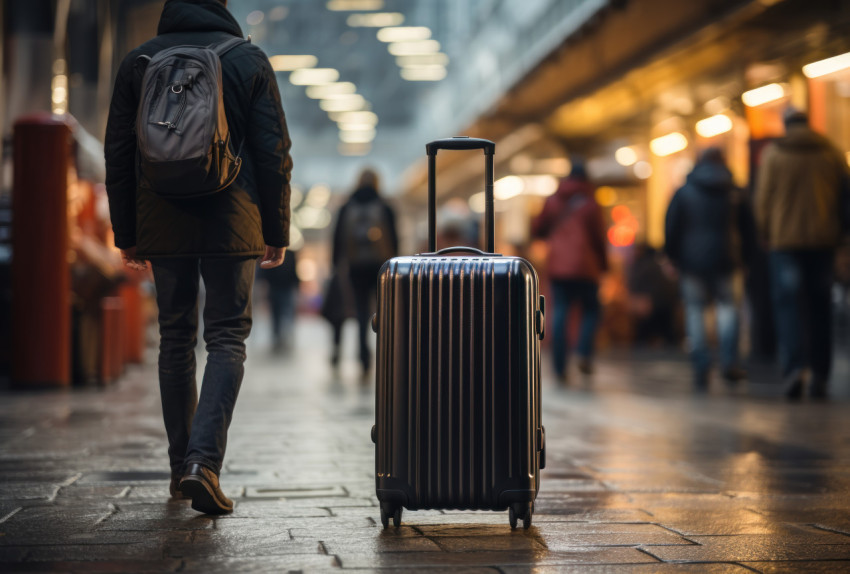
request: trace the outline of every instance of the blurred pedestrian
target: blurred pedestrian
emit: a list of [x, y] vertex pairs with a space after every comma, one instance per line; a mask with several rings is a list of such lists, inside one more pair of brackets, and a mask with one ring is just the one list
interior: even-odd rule
[[756, 217], [760, 235], [770, 250], [771, 285], [777, 331], [780, 364], [786, 397], [793, 400], [801, 398], [806, 390], [804, 372], [807, 366], [811, 369], [810, 396], [826, 399], [832, 359], [831, 298], [834, 253], [842, 235], [842, 213], [847, 207], [848, 175], [843, 155], [825, 138], [810, 129], [806, 113], [789, 108], [784, 117], [786, 135], [765, 148], [758, 174], [756, 198]]
[[755, 233], [752, 212], [736, 186], [719, 148], [708, 148], [701, 155], [696, 165], [687, 178], [686, 184], [675, 193], [668, 208], [665, 225], [665, 252], [680, 272], [681, 291], [685, 307], [685, 324], [693, 367], [695, 388], [701, 392], [707, 389], [712, 362], [705, 331], [704, 314], [710, 303], [715, 305], [720, 352], [721, 375], [728, 383], [733, 384], [746, 378], [746, 372], [740, 367], [739, 346], [739, 302], [735, 290], [735, 274], [742, 270], [753, 249]]
[[638, 243], [635, 247], [634, 257], [628, 269], [627, 278], [631, 313], [634, 320], [634, 343], [647, 345], [654, 344], [659, 338], [665, 345], [674, 345], [678, 339], [677, 331], [678, 287], [672, 273], [666, 269], [657, 250], [645, 243]]
[[578, 368], [583, 374], [592, 374], [594, 342], [600, 311], [598, 289], [600, 277], [607, 269], [607, 255], [605, 241], [605, 229], [602, 212], [595, 199], [595, 190], [588, 180], [584, 164], [575, 159], [570, 175], [561, 181], [556, 193], [547, 199], [541, 212], [532, 222], [532, 235], [548, 240], [548, 274], [551, 280], [552, 309], [552, 350], [555, 373], [561, 383], [567, 383], [568, 344], [566, 326], [570, 308], [575, 302], [580, 306], [582, 317], [576, 349], [579, 355]]
[[290, 351], [293, 343], [298, 291], [300, 282], [297, 273], [297, 256], [295, 251], [287, 250], [283, 262], [280, 266], [266, 269], [261, 267], [259, 273], [259, 278], [267, 284], [267, 299], [269, 306], [271, 322], [272, 351], [277, 353]]
[[[231, 418], [244, 373], [245, 343], [251, 328], [251, 296], [257, 256], [265, 269], [281, 265], [289, 238], [290, 141], [280, 99], [278, 83], [267, 56], [257, 47], [242, 40], [242, 31], [223, 0], [168, 0], [164, 6], [156, 37], [128, 53], [117, 73], [106, 133], [107, 188], [115, 240], [127, 266], [143, 270], [150, 259], [156, 288], [160, 328], [159, 379], [171, 470], [170, 494], [191, 497], [193, 509], [212, 514], [232, 512], [233, 504], [220, 489], [219, 480]], [[202, 276], [206, 289], [204, 337], [208, 354], [199, 400], [195, 377], [199, 281]], [[200, 57], [198, 46], [229, 49], [216, 55], [221, 63], [221, 82], [212, 74], [191, 74], [200, 61], [188, 59], [188, 52]], [[174, 162], [174, 154], [188, 141], [199, 141], [217, 161], [200, 164]], [[168, 56], [175, 65], [160, 69], [161, 77], [146, 73], [163, 49], [188, 45], [187, 52]], [[205, 130], [184, 128], [212, 123], [226, 141], [199, 140]], [[154, 153], [168, 169], [147, 166], [140, 172], [138, 158], [148, 158]], [[222, 93], [225, 114], [211, 115], [212, 104], [204, 100]], [[172, 185], [153, 185], [150, 181], [172, 181]], [[141, 98], [142, 84], [153, 88]], [[217, 170], [227, 167], [227, 177]]]
[[[385, 261], [398, 254], [398, 241], [394, 211], [379, 193], [379, 179], [375, 171], [367, 168], [362, 171], [357, 186], [346, 203], [339, 210], [333, 238], [333, 263], [338, 276], [347, 276], [354, 300], [359, 330], [359, 358], [361, 363], [364, 383], [371, 366], [371, 354], [368, 341], [369, 326], [376, 296], [378, 272]], [[331, 363], [335, 367], [339, 362], [341, 325], [335, 332]], [[341, 286], [346, 282], [340, 281]]]

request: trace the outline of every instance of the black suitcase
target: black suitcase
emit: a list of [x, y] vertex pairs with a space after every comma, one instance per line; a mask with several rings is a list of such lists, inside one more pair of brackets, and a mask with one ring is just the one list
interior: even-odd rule
[[[494, 142], [466, 137], [433, 141], [426, 146], [429, 164], [429, 253], [393, 258], [384, 264], [378, 277], [378, 304], [372, 327], [377, 331], [376, 422], [371, 434], [376, 446], [376, 484], [383, 527], [388, 527], [390, 518], [400, 527], [402, 506], [410, 510], [427, 509], [508, 510], [512, 529], [520, 519], [529, 528], [539, 484], [539, 470], [545, 466], [545, 432], [541, 422], [540, 375], [540, 344], [544, 331], [544, 299], [540, 296], [537, 273], [525, 259], [494, 254], [493, 176]], [[485, 220], [487, 252], [468, 247], [451, 247], [435, 252], [435, 161], [439, 149], [483, 149], [485, 157]]]

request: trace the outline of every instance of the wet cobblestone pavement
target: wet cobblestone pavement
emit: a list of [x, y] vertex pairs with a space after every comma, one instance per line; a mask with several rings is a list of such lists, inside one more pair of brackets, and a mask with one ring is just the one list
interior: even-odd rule
[[361, 389], [353, 359], [334, 378], [326, 363], [328, 332], [312, 320], [300, 324], [298, 347], [288, 360], [270, 356], [259, 320], [250, 347], [246, 376], [232, 427], [222, 485], [236, 503], [234, 514], [216, 519], [199, 515], [184, 501], [168, 501], [166, 448], [154, 367], [133, 367], [118, 384], [104, 390], [0, 394], [0, 572], [180, 572], [393, 571], [539, 573], [676, 572], [850, 572], [850, 383], [842, 375], [832, 389], [839, 399], [829, 403], [788, 404], [778, 399], [778, 388], [762, 382], [733, 393], [719, 386], [706, 396], [690, 395], [688, 365], [676, 356], [604, 356], [591, 383], [575, 379], [569, 389], [557, 389], [544, 379], [544, 420], [547, 430], [548, 460], [531, 530], [509, 530], [507, 513], [405, 512], [403, 528], [382, 531], [374, 492], [373, 447], [368, 434], [373, 423], [373, 388]]

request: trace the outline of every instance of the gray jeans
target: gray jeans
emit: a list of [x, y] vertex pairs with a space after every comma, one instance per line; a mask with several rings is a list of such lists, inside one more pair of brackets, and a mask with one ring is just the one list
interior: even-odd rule
[[733, 275], [725, 275], [707, 279], [685, 274], [680, 281], [685, 308], [686, 330], [694, 369], [697, 376], [702, 377], [706, 376], [711, 364], [711, 357], [705, 332], [704, 311], [711, 303], [715, 303], [717, 328], [720, 346], [720, 363], [724, 370], [739, 366], [739, 316], [734, 294]]
[[[245, 341], [252, 329], [251, 299], [255, 268], [255, 259], [224, 259], [175, 258], [152, 260], [159, 312], [160, 339], [159, 378], [164, 421], [169, 443], [169, 459], [173, 473], [182, 473], [185, 466], [191, 463], [199, 463], [216, 472], [220, 472], [225, 452], [228, 430], [244, 373]], [[195, 347], [197, 343], [199, 281], [202, 277], [207, 291], [204, 309], [204, 338], [208, 355], [199, 399], [197, 387]]]

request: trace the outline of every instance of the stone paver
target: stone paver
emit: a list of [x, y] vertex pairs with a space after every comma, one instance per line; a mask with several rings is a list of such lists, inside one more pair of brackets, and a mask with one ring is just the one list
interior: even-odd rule
[[779, 389], [761, 374], [747, 388], [731, 392], [719, 386], [703, 397], [690, 395], [688, 367], [682, 357], [660, 353], [605, 355], [591, 383], [576, 379], [569, 389], [558, 389], [544, 378], [544, 420], [547, 430], [548, 460], [531, 530], [510, 531], [506, 513], [447, 511], [405, 512], [403, 528], [382, 531], [374, 490], [374, 452], [369, 436], [374, 414], [372, 388], [359, 385], [352, 330], [347, 331], [349, 360], [335, 376], [326, 365], [328, 329], [314, 319], [300, 322], [297, 350], [287, 359], [270, 355], [262, 316], [250, 341], [246, 377], [232, 427], [221, 484], [237, 503], [233, 515], [215, 518], [199, 515], [184, 501], [168, 501], [166, 444], [153, 365], [135, 367], [114, 387], [46, 393], [0, 391], [0, 572], [378, 572], [485, 573], [734, 572], [850, 572], [850, 377], [836, 377], [833, 403], [788, 404], [779, 399]]

